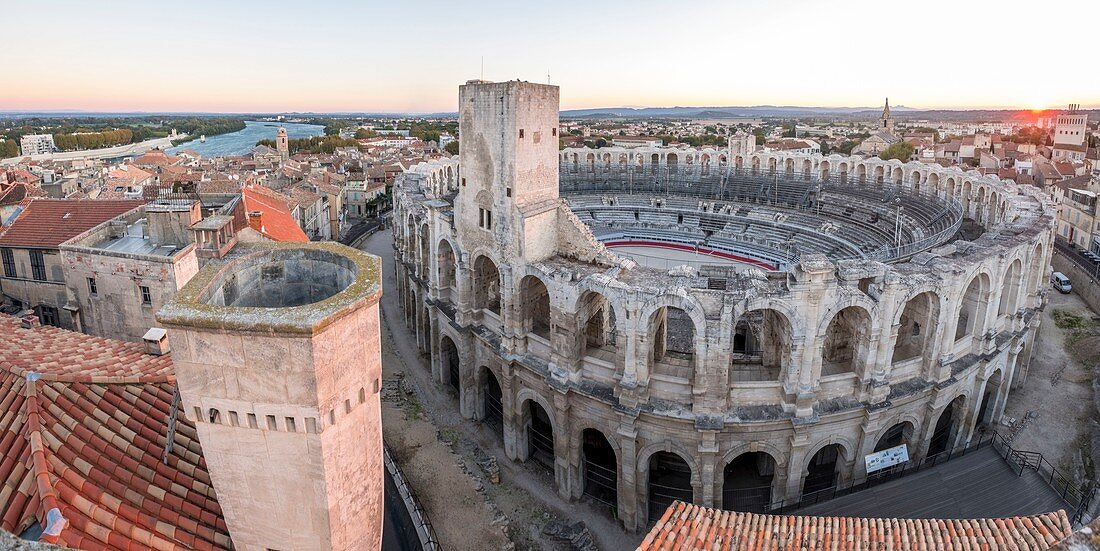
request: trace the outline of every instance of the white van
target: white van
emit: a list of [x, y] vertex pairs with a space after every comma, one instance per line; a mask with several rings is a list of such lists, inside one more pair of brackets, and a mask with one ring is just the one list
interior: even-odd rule
[[1069, 293], [1072, 291], [1072, 287], [1069, 278], [1060, 272], [1054, 272], [1051, 276], [1051, 283], [1055, 289], [1062, 293]]

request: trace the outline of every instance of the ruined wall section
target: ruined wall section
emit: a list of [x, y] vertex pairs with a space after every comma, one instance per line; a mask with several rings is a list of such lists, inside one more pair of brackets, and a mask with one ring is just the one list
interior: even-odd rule
[[594, 235], [589, 227], [576, 216], [563, 200], [559, 205], [557, 211], [557, 225], [558, 241], [556, 252], [564, 258], [571, 259], [586, 263], [593, 263], [603, 267], [611, 267], [615, 266], [632, 267], [635, 262], [625, 260], [607, 249]]

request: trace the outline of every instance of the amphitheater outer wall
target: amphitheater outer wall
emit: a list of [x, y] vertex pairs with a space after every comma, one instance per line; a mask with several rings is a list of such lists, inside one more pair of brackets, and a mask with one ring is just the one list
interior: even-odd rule
[[[964, 445], [1000, 418], [1011, 389], [1024, 381], [1050, 271], [1054, 207], [1033, 188], [953, 168], [852, 157], [755, 153], [735, 156], [719, 149], [565, 149], [560, 155], [560, 171], [599, 169], [599, 162], [655, 163], [689, 175], [741, 166], [821, 177], [842, 174], [856, 182], [894, 181], [957, 202], [986, 232], [973, 242], [956, 242], [894, 264], [805, 258], [783, 274], [741, 276], [719, 291], [698, 275], [600, 267], [560, 257], [538, 262], [501, 257], [490, 247], [457, 234], [452, 205], [460, 186], [460, 166], [455, 158], [420, 164], [398, 178], [393, 221], [397, 291], [404, 315], [439, 384], [455, 387], [463, 416], [484, 421], [496, 405], [489, 388], [500, 385], [501, 438], [508, 457], [524, 462], [531, 458], [532, 403], [544, 409], [552, 425], [555, 485], [563, 499], [581, 499], [586, 485], [582, 435], [586, 428], [598, 430], [616, 452], [616, 514], [628, 529], [643, 529], [647, 523], [650, 458], [659, 451], [677, 454], [689, 467], [693, 502], [722, 507], [724, 467], [744, 452], [767, 452], [775, 461], [770, 501], [785, 504], [800, 498], [813, 454], [828, 445], [839, 445], [838, 485], [866, 478], [865, 458], [893, 426], [904, 423], [911, 462], [927, 455], [940, 416], [951, 407], [948, 449]], [[739, 380], [732, 365], [738, 321], [764, 309], [787, 331], [775, 380]], [[692, 337], [680, 365], [658, 357], [669, 344], [658, 336], [672, 308], [683, 313]], [[841, 312], [854, 324], [848, 368], [838, 372], [823, 352], [832, 324]], [[927, 323], [904, 327], [911, 351], [899, 357], [899, 334], [917, 300]], [[541, 283], [549, 307], [531, 304]], [[499, 278], [486, 283], [494, 267]]]

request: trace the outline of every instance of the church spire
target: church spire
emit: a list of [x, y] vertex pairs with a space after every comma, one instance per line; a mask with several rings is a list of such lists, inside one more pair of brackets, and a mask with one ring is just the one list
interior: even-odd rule
[[894, 122], [890, 114], [889, 101], [887, 97], [886, 99], [885, 106], [880, 119], [880, 126], [879, 130], [890, 134], [894, 134]]

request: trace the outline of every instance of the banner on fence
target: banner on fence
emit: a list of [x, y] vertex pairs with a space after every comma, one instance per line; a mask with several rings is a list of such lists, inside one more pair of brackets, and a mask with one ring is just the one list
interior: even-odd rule
[[903, 444], [898, 446], [870, 454], [865, 456], [867, 474], [874, 472], [896, 465], [904, 463], [909, 460], [907, 445]]

